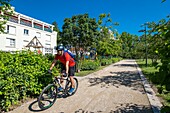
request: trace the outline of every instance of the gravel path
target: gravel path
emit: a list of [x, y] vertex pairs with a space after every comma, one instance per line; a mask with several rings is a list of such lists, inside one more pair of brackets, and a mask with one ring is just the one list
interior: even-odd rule
[[151, 106], [146, 93], [145, 92], [139, 73], [136, 67], [136, 64], [134, 60], [123, 60], [119, 62], [111, 65], [105, 68], [94, 73], [88, 75], [84, 77], [77, 77], [79, 81], [79, 87], [75, 95], [65, 98], [59, 98], [52, 107], [46, 110], [42, 111], [38, 108], [38, 105], [36, 100], [31, 101], [26, 103], [12, 111], [9, 113], [33, 113], [37, 112], [44, 113], [153, 113], [152, 110], [152, 106]]

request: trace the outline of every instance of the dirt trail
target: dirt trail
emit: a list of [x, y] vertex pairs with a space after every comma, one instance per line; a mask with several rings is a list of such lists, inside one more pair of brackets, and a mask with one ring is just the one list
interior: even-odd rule
[[117, 63], [111, 65], [101, 70], [87, 76], [83, 77], [77, 77], [79, 81], [79, 87], [75, 95], [65, 98], [59, 98], [52, 107], [46, 110], [42, 111], [38, 108], [38, 105], [36, 100], [26, 103], [12, 111], [9, 113], [33, 113], [37, 112], [44, 113], [152, 113], [152, 110], [146, 94], [142, 84], [137, 70], [135, 65], [135, 61], [133, 60], [124, 60]]

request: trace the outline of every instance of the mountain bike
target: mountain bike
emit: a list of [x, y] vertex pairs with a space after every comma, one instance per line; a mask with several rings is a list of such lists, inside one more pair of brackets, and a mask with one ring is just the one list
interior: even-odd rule
[[[43, 110], [50, 108], [55, 102], [57, 98], [62, 98], [62, 97], [64, 98], [72, 95], [76, 93], [75, 92], [77, 91], [78, 86], [78, 82], [77, 78], [74, 77], [74, 84], [75, 84], [74, 88], [75, 88], [73, 92], [70, 95], [69, 90], [71, 88], [71, 84], [70, 77], [66, 76], [65, 78], [65, 75], [62, 75], [62, 77], [55, 77], [54, 76], [53, 81], [50, 85], [49, 83], [46, 87], [45, 86], [38, 98], [38, 106]], [[64, 86], [62, 91], [58, 91], [58, 88], [61, 87]], [[61, 81], [65, 82], [64, 85], [62, 83], [61, 85]], [[53, 74], [52, 71], [51, 74]]]

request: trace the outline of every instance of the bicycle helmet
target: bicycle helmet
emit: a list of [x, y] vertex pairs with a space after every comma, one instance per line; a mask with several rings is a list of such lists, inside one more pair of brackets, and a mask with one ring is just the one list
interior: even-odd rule
[[63, 50], [64, 50], [64, 46], [61, 44], [57, 46], [56, 50], [60, 51]]

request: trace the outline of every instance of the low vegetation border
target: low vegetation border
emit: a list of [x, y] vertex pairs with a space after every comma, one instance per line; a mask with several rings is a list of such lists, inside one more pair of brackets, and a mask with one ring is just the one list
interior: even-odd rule
[[162, 105], [157, 96], [156, 95], [156, 94], [152, 88], [151, 87], [149, 83], [142, 72], [142, 71], [139, 67], [137, 63], [135, 61], [137, 69], [140, 75], [140, 77], [141, 79], [145, 90], [149, 101], [151, 105], [152, 109], [154, 113], [160, 113], [160, 112]]

